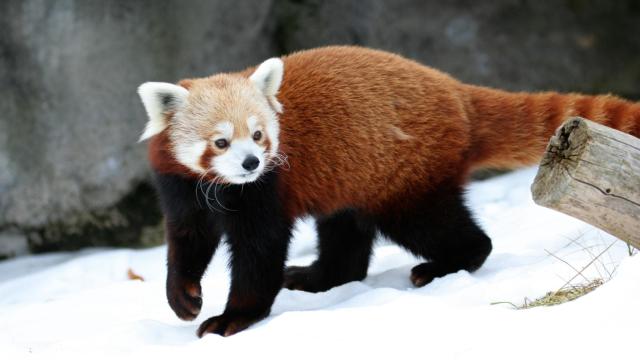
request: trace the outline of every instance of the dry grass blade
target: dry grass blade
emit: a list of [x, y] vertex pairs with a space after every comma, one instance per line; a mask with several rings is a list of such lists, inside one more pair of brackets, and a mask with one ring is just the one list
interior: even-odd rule
[[603, 279], [595, 279], [588, 283], [580, 285], [570, 286], [554, 292], [548, 292], [545, 296], [530, 302], [525, 300], [525, 304], [517, 308], [519, 309], [527, 309], [542, 306], [550, 306], [562, 304], [574, 300], [591, 292], [604, 283]]
[[[578, 239], [569, 239], [571, 244], [579, 246], [581, 250], [587, 253], [591, 259], [585, 266], [578, 268], [559, 256], [545, 249], [548, 255], [565, 264], [571, 268], [575, 273], [572, 277], [561, 286], [558, 290], [549, 292], [545, 295], [533, 301], [525, 297], [523, 305], [519, 305], [509, 302], [503, 301], [491, 303], [491, 305], [504, 304], [509, 305], [516, 309], [527, 309], [535, 307], [559, 305], [574, 300], [591, 292], [606, 282], [612, 279], [614, 274], [617, 269], [617, 265], [609, 251], [613, 245], [617, 243], [618, 239], [607, 245], [603, 243], [604, 249], [596, 254], [590, 249], [594, 246], [586, 246], [579, 242]], [[601, 277], [589, 279], [584, 272], [590, 267], [594, 267]], [[585, 279], [584, 283], [576, 285], [570, 284], [579, 277]], [[606, 255], [611, 262], [607, 263], [601, 259]], [[612, 271], [608, 268], [613, 265]], [[601, 269], [596, 265], [600, 265]], [[606, 274], [600, 271], [603, 270]]]

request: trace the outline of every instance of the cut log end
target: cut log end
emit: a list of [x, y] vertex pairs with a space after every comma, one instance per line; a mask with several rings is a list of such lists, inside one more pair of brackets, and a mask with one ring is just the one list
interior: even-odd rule
[[584, 145], [588, 136], [588, 128], [583, 118], [572, 118], [559, 127], [555, 134], [550, 140], [540, 165], [540, 169], [531, 188], [534, 199], [537, 204], [549, 207], [560, 198], [560, 194], [565, 192], [571, 178], [563, 175], [572, 172], [575, 167], [579, 165], [579, 159], [585, 147]]
[[575, 217], [600, 228], [639, 248], [640, 248], [640, 140], [632, 136], [581, 118], [571, 118], [560, 127], [550, 141], [531, 189], [534, 201], [540, 205], [554, 209]]

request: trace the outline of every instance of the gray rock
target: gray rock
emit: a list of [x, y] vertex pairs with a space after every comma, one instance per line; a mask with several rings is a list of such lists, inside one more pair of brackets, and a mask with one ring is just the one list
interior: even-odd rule
[[[54, 244], [85, 227], [79, 225], [105, 218], [102, 214], [148, 179], [149, 171], [145, 158], [145, 146], [135, 143], [147, 119], [134, 90], [143, 81], [174, 81], [186, 76], [201, 76], [251, 65], [275, 53], [273, 45], [265, 29], [271, 4], [264, 1], [244, 1], [237, 5], [227, 1], [178, 1], [71, 1], [3, 1], [0, 7], [0, 154], [0, 228], [14, 235], [0, 237], [2, 244], [18, 243], [19, 233], [25, 233], [33, 250], [55, 248]], [[89, 232], [85, 243], [96, 244], [94, 232]], [[155, 201], [148, 212], [156, 214], [156, 223], [160, 220]], [[129, 208], [133, 212], [144, 212], [145, 208]]]
[[599, 0], [541, 1], [505, 0], [488, 1], [357, 0], [190, 1], [6, 0], [0, 2], [0, 232], [0, 255], [97, 245], [143, 245], [161, 239], [160, 216], [153, 192], [148, 185], [149, 171], [145, 156], [145, 146], [135, 143], [146, 119], [134, 89], [144, 81], [170, 81], [242, 68], [277, 54], [328, 44], [358, 44], [397, 52], [448, 72], [467, 82], [518, 90], [573, 90], [587, 92], [610, 92], [640, 98], [640, 4], [634, 0]]
[[394, 1], [372, 0], [351, 1], [329, 0], [325, 1], [313, 0], [302, 1], [278, 0], [278, 43], [284, 52], [331, 44], [358, 44], [397, 52], [426, 64], [445, 71], [466, 82], [515, 90], [556, 90], [589, 92], [609, 92], [640, 98], [640, 26], [640, 3], [636, 0], [609, 1], [605, 0], [541, 1], [506, 0], [482, 1], [459, 0], [445, 1], [398, 0]]
[[26, 236], [22, 232], [16, 231], [7, 231], [3, 232], [0, 232], [0, 260], [5, 258], [14, 256], [19, 254], [23, 254], [28, 252], [29, 248]]

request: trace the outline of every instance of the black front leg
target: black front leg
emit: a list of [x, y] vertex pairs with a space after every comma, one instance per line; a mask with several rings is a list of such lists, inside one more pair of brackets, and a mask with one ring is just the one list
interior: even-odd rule
[[221, 315], [210, 318], [203, 323], [198, 330], [198, 335], [202, 336], [207, 333], [214, 333], [225, 336], [229, 336], [245, 329], [268, 315], [274, 300], [282, 285], [284, 270], [292, 223], [284, 214], [276, 191], [276, 175], [272, 173], [265, 175], [261, 183], [228, 188], [221, 194], [225, 202], [225, 208], [231, 209], [225, 214], [223, 224], [228, 240], [231, 256], [231, 287], [225, 311]]
[[156, 174], [156, 183], [165, 216], [168, 248], [167, 263], [168, 267], [166, 289], [166, 293], [169, 304], [179, 318], [186, 320], [192, 320], [199, 314], [202, 304], [202, 297], [200, 281], [220, 241], [221, 233], [216, 218], [216, 214], [207, 209], [202, 195], [197, 190], [195, 181], [174, 175], [168, 175]]

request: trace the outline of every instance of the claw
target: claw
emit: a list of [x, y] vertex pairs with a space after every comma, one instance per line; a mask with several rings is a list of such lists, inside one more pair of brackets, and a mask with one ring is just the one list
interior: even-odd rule
[[250, 326], [264, 317], [252, 317], [244, 315], [224, 313], [218, 316], [212, 317], [202, 323], [198, 329], [197, 332], [198, 337], [202, 337], [208, 333], [214, 333], [226, 337], [237, 333], [248, 328]]
[[169, 279], [167, 285], [167, 298], [170, 306], [179, 318], [189, 321], [195, 319], [200, 312], [202, 305], [202, 299], [200, 285], [194, 281], [181, 277], [175, 277], [177, 278]]

